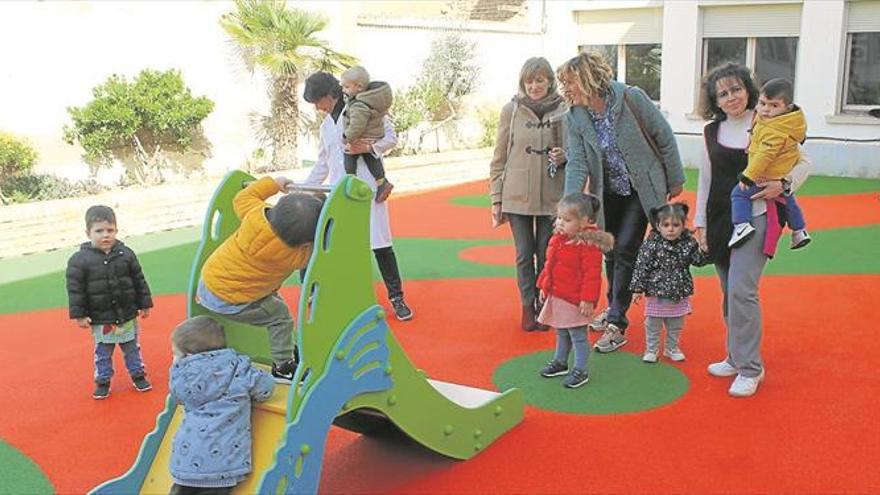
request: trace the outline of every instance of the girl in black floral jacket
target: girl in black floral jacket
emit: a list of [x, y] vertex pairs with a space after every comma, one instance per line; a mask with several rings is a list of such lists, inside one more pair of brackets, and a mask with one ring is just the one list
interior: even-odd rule
[[645, 310], [646, 349], [642, 361], [652, 364], [658, 360], [661, 329], [666, 326], [666, 342], [663, 355], [674, 361], [682, 361], [686, 358], [679, 346], [680, 333], [683, 327], [684, 316], [691, 312], [690, 297], [693, 293], [693, 280], [689, 269], [690, 265], [701, 266], [708, 263], [708, 255], [699, 250], [697, 241], [685, 227], [688, 211], [687, 205], [680, 203], [671, 203], [651, 210], [652, 231], [639, 250], [630, 289], [635, 295], [635, 301], [645, 294], [647, 302]]

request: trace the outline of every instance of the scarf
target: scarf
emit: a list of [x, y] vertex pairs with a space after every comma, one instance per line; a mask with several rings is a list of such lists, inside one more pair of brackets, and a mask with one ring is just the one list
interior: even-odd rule
[[521, 104], [533, 111], [538, 119], [542, 120], [544, 115], [551, 111], [556, 109], [562, 102], [562, 97], [556, 93], [552, 93], [539, 100], [534, 100], [527, 96], [523, 95], [518, 95], [516, 98], [519, 104]]

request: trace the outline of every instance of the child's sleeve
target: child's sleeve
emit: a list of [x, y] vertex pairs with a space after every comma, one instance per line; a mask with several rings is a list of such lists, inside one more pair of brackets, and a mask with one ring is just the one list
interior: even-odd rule
[[75, 319], [84, 318], [88, 316], [86, 284], [87, 268], [81, 263], [75, 254], [68, 261], [66, 272], [66, 286], [68, 295], [69, 309], [69, 315], [70, 319]]
[[633, 272], [629, 289], [631, 292], [638, 293], [644, 293], [645, 289], [645, 285], [648, 275], [648, 269], [651, 256], [651, 242], [646, 240], [639, 249]]
[[602, 253], [596, 246], [586, 245], [580, 251], [581, 271], [582, 275], [580, 300], [595, 303], [598, 301], [601, 287], [601, 277]]
[[275, 383], [271, 375], [267, 372], [253, 366], [250, 367], [250, 385], [249, 389], [252, 400], [259, 402], [264, 402], [270, 398], [275, 387]]
[[544, 267], [538, 277], [536, 284], [538, 288], [546, 292], [550, 289], [551, 281], [550, 269], [551, 261], [555, 258], [557, 246], [559, 245], [560, 240], [559, 236], [555, 235], [551, 237], [546, 250]]
[[346, 143], [350, 143], [355, 140], [361, 137], [371, 116], [371, 109], [364, 103], [355, 100], [348, 106], [347, 113], [348, 118], [344, 130], [344, 139]]
[[131, 255], [130, 269], [135, 291], [136, 291], [138, 299], [137, 298], [138, 309], [145, 309], [153, 307], [153, 302], [151, 298], [151, 292], [138, 259], [134, 252], [132, 250]]
[[766, 172], [782, 149], [786, 139], [783, 135], [776, 133], [767, 133], [767, 135], [761, 137], [759, 142], [749, 146], [748, 161], [748, 165], [741, 175], [745, 183], [751, 185], [760, 178], [765, 176]]
[[233, 201], [234, 210], [239, 219], [243, 218], [247, 213], [256, 208], [263, 208], [267, 206], [265, 200], [280, 192], [280, 188], [276, 182], [272, 177], [263, 177], [249, 185], [241, 191], [237, 193]]

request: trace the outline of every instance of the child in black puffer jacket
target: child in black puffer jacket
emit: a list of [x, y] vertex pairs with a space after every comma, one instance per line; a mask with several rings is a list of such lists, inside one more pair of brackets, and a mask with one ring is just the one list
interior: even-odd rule
[[647, 300], [645, 311], [646, 350], [642, 358], [643, 362], [653, 363], [657, 361], [662, 327], [666, 327], [666, 343], [663, 355], [674, 361], [683, 361], [685, 357], [679, 343], [685, 315], [691, 312], [690, 296], [694, 294], [693, 280], [689, 269], [690, 265], [701, 266], [708, 263], [708, 254], [699, 250], [698, 242], [685, 227], [688, 211], [687, 205], [680, 203], [672, 203], [651, 210], [652, 231], [639, 250], [630, 287], [636, 302], [644, 294]]
[[137, 316], [147, 317], [153, 304], [149, 287], [135, 253], [116, 238], [117, 231], [115, 214], [110, 207], [97, 205], [89, 208], [86, 213], [87, 234], [90, 241], [82, 244], [77, 252], [69, 259], [66, 274], [66, 279], [69, 302], [69, 316], [82, 328], [90, 329], [95, 339], [95, 384], [94, 399], [105, 399], [110, 394], [110, 383], [113, 372], [112, 354], [117, 343], [123, 353], [126, 366], [136, 389], [143, 393], [153, 388], [147, 380], [138, 340]]

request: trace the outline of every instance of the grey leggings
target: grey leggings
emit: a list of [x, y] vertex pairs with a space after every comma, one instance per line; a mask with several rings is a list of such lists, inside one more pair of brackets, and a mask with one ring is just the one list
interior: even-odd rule
[[724, 296], [722, 310], [727, 330], [727, 362], [736, 368], [742, 376], [752, 378], [758, 376], [763, 370], [763, 362], [760, 350], [762, 338], [762, 320], [758, 289], [761, 277], [768, 258], [763, 252], [763, 246], [766, 229], [766, 214], [751, 219], [756, 231], [754, 235], [739, 247], [732, 249], [729, 264], [715, 264]]
[[684, 317], [663, 317], [647, 316], [645, 319], [646, 343], [646, 349], [653, 352], [658, 352], [662, 328], [665, 324], [666, 330], [666, 343], [665, 348], [669, 351], [679, 349], [680, 336], [684, 323]]

